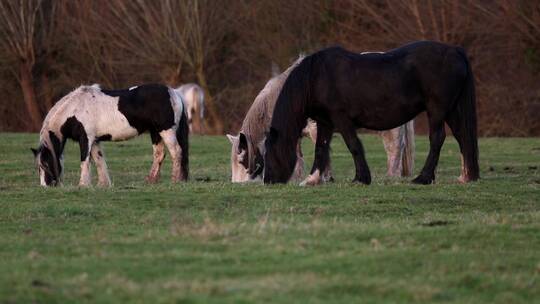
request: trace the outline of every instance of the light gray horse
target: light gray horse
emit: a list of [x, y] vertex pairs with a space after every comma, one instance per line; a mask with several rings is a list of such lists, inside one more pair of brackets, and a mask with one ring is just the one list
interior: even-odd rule
[[204, 100], [205, 96], [204, 91], [200, 86], [194, 83], [188, 83], [176, 88], [176, 91], [180, 93], [185, 103], [188, 117], [190, 133], [195, 131], [202, 133], [204, 133]]

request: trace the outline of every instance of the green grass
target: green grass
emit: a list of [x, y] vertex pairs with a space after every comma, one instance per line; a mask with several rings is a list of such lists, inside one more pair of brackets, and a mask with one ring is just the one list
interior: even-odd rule
[[[237, 185], [229, 182], [229, 143], [225, 137], [196, 137], [191, 140], [191, 182], [176, 185], [169, 182], [170, 162], [166, 159], [162, 183], [148, 186], [143, 181], [151, 162], [151, 147], [147, 136], [121, 143], [106, 143], [105, 150], [114, 186], [110, 189], [79, 189], [77, 185], [79, 172], [78, 147], [72, 143], [67, 146], [65, 187], [53, 189], [40, 188], [29, 147], [37, 145], [37, 134], [0, 134], [0, 303], [99, 302], [195, 303], [200, 302], [271, 303], [376, 303], [430, 302], [453, 303], [532, 303], [540, 300], [540, 138], [501, 139], [497, 138], [480, 139], [482, 181], [465, 185], [457, 183], [460, 164], [456, 141], [449, 137], [442, 151], [436, 185], [420, 186], [410, 184], [408, 180], [385, 178], [385, 156], [380, 137], [362, 134], [374, 180], [371, 186], [350, 184], [353, 174], [352, 160], [341, 139], [335, 136], [332, 153], [336, 183], [313, 188], [302, 188], [295, 185], [264, 186], [259, 184]], [[427, 151], [427, 139], [420, 136], [417, 140], [416, 172], [422, 166]], [[313, 148], [305, 141], [306, 164], [311, 164]]]

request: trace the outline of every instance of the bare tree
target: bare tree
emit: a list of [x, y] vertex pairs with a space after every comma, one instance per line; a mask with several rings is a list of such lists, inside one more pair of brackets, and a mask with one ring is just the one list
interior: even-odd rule
[[[85, 51], [92, 59], [94, 69], [108, 83], [116, 83], [109, 74], [115, 75], [116, 79], [133, 79], [133, 73], [137, 74], [139, 79], [160, 80], [172, 86], [188, 81], [184, 76], [192, 75], [205, 91], [209, 126], [214, 133], [223, 133], [222, 119], [219, 114], [208, 81], [207, 73], [212, 56], [219, 48], [227, 32], [227, 16], [221, 8], [221, 4], [210, 0], [195, 0], [131, 1], [116, 0], [103, 2], [107, 5], [101, 5], [99, 1], [86, 1], [87, 10], [80, 13], [89, 15], [89, 22], [82, 24], [79, 28]], [[127, 74], [128, 78], [121, 75]]]
[[[51, 52], [51, 47], [54, 40], [56, 12], [58, 2], [43, 0], [14, 0], [10, 1], [0, 1], [0, 47], [3, 61], [9, 64], [12, 73], [16, 77], [22, 91], [25, 107], [29, 117], [29, 121], [27, 125], [28, 130], [39, 130], [42, 118], [41, 107], [38, 97], [38, 89], [35, 84], [40, 80], [47, 87], [47, 79], [44, 71], [44, 67]], [[51, 107], [52, 103], [50, 95], [46, 93], [45, 110]]]

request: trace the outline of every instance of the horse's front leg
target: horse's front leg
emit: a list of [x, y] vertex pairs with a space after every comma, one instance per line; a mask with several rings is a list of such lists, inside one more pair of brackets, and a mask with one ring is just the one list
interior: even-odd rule
[[317, 123], [317, 137], [315, 149], [315, 157], [313, 165], [309, 176], [300, 184], [301, 186], [310, 185], [316, 185], [326, 181], [325, 179], [325, 175], [329, 166], [330, 160], [329, 150], [330, 144], [332, 137], [333, 131], [333, 127], [328, 125]]
[[95, 142], [92, 146], [91, 151], [91, 155], [97, 169], [98, 179], [98, 186], [107, 187], [111, 187], [111, 182], [104, 156], [103, 151], [99, 143]]
[[94, 140], [93, 138], [80, 138], [79, 141], [80, 150], [81, 164], [81, 173], [80, 177], [79, 186], [86, 187], [91, 185], [91, 172], [90, 163], [91, 147]]
[[170, 129], [160, 132], [160, 136], [161, 136], [164, 142], [165, 146], [167, 146], [168, 150], [172, 160], [172, 167], [171, 180], [174, 182], [178, 182], [186, 179], [187, 177], [183, 175], [182, 165], [181, 160], [182, 162], [182, 149], [179, 144], [176, 135], [176, 130], [172, 129]]
[[363, 146], [361, 142], [358, 138], [356, 133], [356, 129], [353, 124], [345, 121], [341, 120], [339, 130], [354, 160], [356, 173], [355, 171], [355, 176], [352, 182], [360, 182], [369, 185], [371, 182], [371, 176], [370, 171], [365, 158], [365, 154]]

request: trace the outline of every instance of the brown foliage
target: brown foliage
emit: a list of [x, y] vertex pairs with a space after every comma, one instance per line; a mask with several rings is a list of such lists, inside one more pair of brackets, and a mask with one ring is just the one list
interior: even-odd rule
[[82, 83], [100, 83], [106, 87], [126, 87], [146, 82], [162, 82], [172, 86], [190, 82], [198, 82], [206, 90], [209, 119], [208, 126], [214, 134], [238, 128], [249, 105], [271, 75], [272, 65], [283, 71], [301, 53], [307, 53], [329, 45], [339, 44], [357, 51], [386, 50], [414, 40], [430, 39], [463, 46], [470, 56], [477, 81], [480, 132], [484, 135], [540, 135], [537, 115], [540, 111], [540, 1], [486, 0], [325, 0], [303, 1], [278, 0], [270, 1], [242, 0], [225, 2], [209, 0], [163, 0], [159, 1], [93, 0], [66, 1], [38, 0], [0, 1], [0, 65], [1, 93], [5, 97], [0, 103], [0, 130], [36, 130], [53, 101]]

